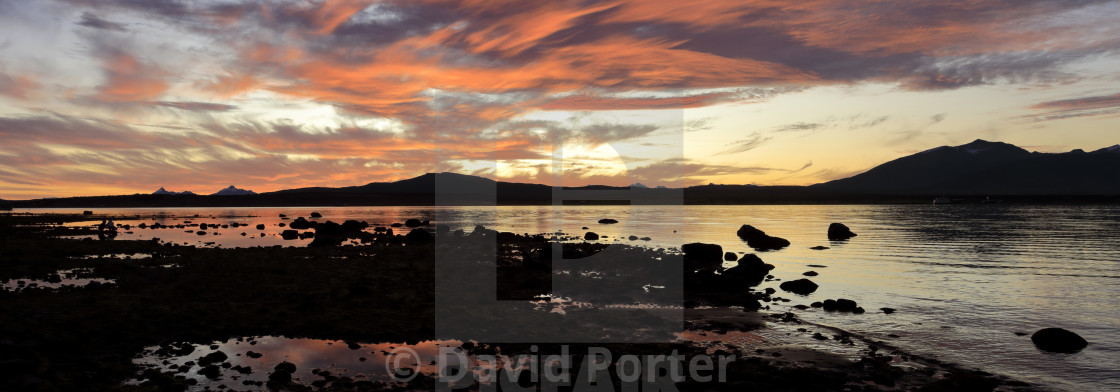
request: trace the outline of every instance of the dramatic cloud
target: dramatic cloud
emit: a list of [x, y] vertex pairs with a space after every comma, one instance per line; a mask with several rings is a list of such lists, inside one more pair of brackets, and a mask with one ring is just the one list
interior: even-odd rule
[[[707, 118], [683, 124], [684, 131], [720, 138], [727, 150], [706, 155], [743, 153], [782, 138], [802, 138], [831, 129], [881, 129], [903, 116], [834, 114], [821, 120], [790, 112], [770, 130], [734, 129], [716, 117], [744, 112], [821, 87], [877, 84], [917, 94], [1009, 85], [1041, 88], [1076, 83], [1086, 77], [1071, 67], [1120, 53], [1120, 5], [1107, 0], [948, 0], [932, 1], [828, 0], [713, 0], [686, 3], [664, 0], [560, 0], [545, 2], [418, 0], [187, 1], [183, 0], [54, 0], [9, 4], [0, 18], [8, 27], [0, 38], [0, 96], [13, 107], [0, 111], [0, 126], [22, 140], [4, 144], [0, 171], [17, 174], [6, 182], [61, 183], [71, 172], [92, 172], [120, 187], [138, 186], [140, 166], [168, 169], [170, 175], [190, 176], [193, 170], [241, 170], [268, 183], [328, 184], [416, 175], [435, 167], [474, 171], [485, 160], [522, 160], [528, 174], [561, 138], [585, 150], [619, 142], [652, 147], [668, 142], [654, 139], [683, 126], [658, 123], [616, 113], [697, 109]], [[1046, 102], [1030, 109], [1044, 112], [1031, 121], [1116, 113], [1115, 95]], [[698, 160], [647, 166], [646, 174], [686, 168], [689, 182], [706, 175], [776, 173], [782, 170], [709, 165]], [[578, 171], [586, 182], [608, 179], [592, 157]], [[566, 116], [601, 116], [577, 125], [553, 119]], [[315, 177], [298, 163], [330, 173]], [[941, 122], [947, 114], [937, 114], [927, 126]], [[38, 135], [16, 130], [17, 126], [40, 131]], [[847, 113], [875, 112], [872, 107]]]

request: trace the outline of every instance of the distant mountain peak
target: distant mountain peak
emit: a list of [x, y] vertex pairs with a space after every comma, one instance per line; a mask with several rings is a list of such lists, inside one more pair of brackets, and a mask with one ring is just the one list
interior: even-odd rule
[[170, 191], [166, 190], [164, 187], [160, 187], [157, 191], [153, 192], [152, 195], [194, 195], [194, 193], [190, 191], [184, 191], [180, 192]]
[[987, 141], [982, 139], [977, 139], [969, 143], [955, 147], [956, 149], [965, 151], [970, 153], [975, 154], [997, 149], [1002, 150], [1026, 151], [1019, 147], [1008, 143]]
[[640, 183], [635, 183], [630, 185], [631, 188], [648, 189], [649, 189], [649, 187], [639, 182]]
[[212, 195], [219, 196], [230, 196], [251, 195], [255, 195], [256, 193], [250, 190], [243, 189], [237, 188], [233, 185], [230, 186], [215, 193]]

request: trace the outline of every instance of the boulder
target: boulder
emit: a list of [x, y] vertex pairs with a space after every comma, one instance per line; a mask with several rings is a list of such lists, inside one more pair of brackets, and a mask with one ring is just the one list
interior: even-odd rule
[[318, 212], [312, 212], [310, 215], [311, 218], [322, 218], [322, 215]]
[[423, 222], [418, 219], [412, 218], [411, 219], [407, 219], [405, 223], [404, 224], [405, 227], [411, 228], [415, 228], [423, 225]]
[[584, 237], [585, 240], [590, 241], [597, 240], [601, 237], [596, 233], [592, 232], [587, 232]]
[[752, 286], [759, 284], [775, 266], [763, 262], [757, 255], [752, 254], [748, 254], [739, 259], [736, 266], [723, 271], [722, 276], [728, 279], [736, 279], [741, 284]]
[[429, 232], [421, 228], [414, 228], [404, 237], [405, 241], [413, 242], [417, 242], [430, 241], [433, 237]]
[[618, 221], [614, 219], [606, 218], [602, 219], [601, 219], [597, 222], [600, 224], [614, 224], [618, 223]]
[[263, 224], [257, 224], [256, 227], [256, 229], [260, 230], [264, 230], [265, 229], [265, 225]]
[[314, 225], [309, 221], [302, 217], [298, 217], [298, 218], [292, 221], [289, 225], [290, 228], [300, 230], [304, 230], [311, 229]]
[[818, 276], [818, 273], [815, 271], [808, 271], [803, 273], [803, 276]]
[[300, 233], [296, 230], [283, 230], [285, 231], [281, 232], [281, 237], [285, 240], [294, 240], [298, 238]]
[[1032, 341], [1039, 350], [1060, 353], [1075, 353], [1086, 347], [1088, 343], [1086, 340], [1077, 334], [1068, 330], [1060, 328], [1045, 328], [1034, 333], [1031, 337]]
[[724, 260], [727, 261], [734, 261], [738, 260], [738, 258], [736, 254], [732, 252], [726, 252], [724, 255]]
[[808, 295], [815, 291], [819, 286], [813, 282], [807, 279], [798, 279], [796, 280], [783, 282], [779, 286], [782, 290], [802, 295]]
[[790, 242], [782, 238], [771, 236], [760, 230], [749, 225], [742, 225], [736, 233], [740, 238], [747, 242], [748, 246], [760, 251], [773, 250], [777, 250], [789, 246]]
[[827, 235], [829, 240], [846, 240], [857, 235], [850, 230], [847, 226], [841, 223], [831, 223], [828, 228]]
[[684, 254], [683, 260], [686, 270], [713, 269], [721, 267], [724, 253], [721, 245], [700, 243], [689, 243], [681, 246], [681, 250]]
[[278, 364], [274, 367], [274, 371], [281, 371], [289, 373], [294, 373], [296, 370], [296, 365], [286, 361], [285, 361]]

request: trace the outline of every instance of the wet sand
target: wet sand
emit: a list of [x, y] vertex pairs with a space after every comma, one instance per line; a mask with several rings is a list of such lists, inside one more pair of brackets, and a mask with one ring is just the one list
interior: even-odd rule
[[[61, 223], [90, 220], [89, 216], [0, 215], [0, 282], [60, 281], [59, 271], [82, 271], [82, 277], [103, 280], [86, 286], [30, 287], [0, 291], [0, 371], [0, 389], [77, 390], [199, 390], [221, 386], [249, 390], [265, 387], [296, 390], [432, 390], [435, 381], [428, 375], [404, 385], [350, 376], [306, 377], [288, 382], [245, 384], [240, 371], [219, 365], [214, 376], [199, 377], [202, 366], [185, 369], [140, 360], [147, 351], [162, 351], [167, 361], [186, 343], [199, 346], [185, 357], [196, 360], [210, 353], [210, 344], [246, 337], [281, 337], [346, 342], [361, 346], [391, 342], [410, 344], [449, 338], [436, 335], [434, 321], [436, 243], [429, 238], [410, 238], [367, 231], [350, 246], [220, 249], [170, 245], [154, 241], [85, 240], [62, 237], [97, 236], [89, 228], [65, 227]], [[725, 304], [726, 298], [685, 282], [685, 297], [699, 301], [684, 311], [684, 330], [660, 344], [601, 344], [619, 354], [665, 354], [676, 349], [685, 356], [721, 353], [736, 355], [726, 383], [710, 384], [687, 382], [677, 385], [682, 390], [1034, 390], [1033, 386], [901, 352], [887, 344], [800, 320], [796, 314], [749, 310], [778, 299], [747, 290], [749, 303]], [[571, 266], [525, 256], [550, 245], [546, 237], [494, 233], [499, 244], [499, 295], [521, 300], [551, 293], [546, 283], [554, 270]], [[561, 306], [559, 301], [525, 303], [541, 309], [538, 320], [560, 329], [588, 327], [574, 322], [580, 312], [602, 312], [596, 303], [641, 298], [667, 308], [671, 296], [659, 297], [637, 287], [617, 298], [583, 298], [581, 306]], [[470, 342], [462, 348], [471, 353], [499, 350], [510, 355], [529, 351], [529, 343]], [[637, 263], [664, 256], [650, 249], [614, 246]], [[602, 252], [606, 245], [568, 244], [564, 258]], [[575, 281], [603, 277], [574, 274], [564, 278]], [[650, 279], [656, 270], [632, 272]], [[546, 343], [540, 352], [558, 348]], [[251, 371], [270, 373], [270, 367]]]

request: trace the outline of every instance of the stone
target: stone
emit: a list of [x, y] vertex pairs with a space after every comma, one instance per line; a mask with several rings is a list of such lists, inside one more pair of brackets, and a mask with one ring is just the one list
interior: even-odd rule
[[322, 215], [318, 212], [312, 212], [310, 215], [311, 218], [322, 218]]
[[886, 307], [880, 308], [880, 310], [886, 314], [893, 314], [896, 310], [892, 308]]
[[618, 223], [618, 221], [614, 219], [607, 218], [603, 218], [598, 221], [599, 224], [614, 224]]
[[423, 222], [418, 219], [413, 218], [411, 219], [407, 219], [405, 223], [404, 222], [404, 226], [411, 228], [415, 228], [423, 225]]
[[724, 252], [721, 246], [716, 244], [695, 243], [683, 244], [680, 249], [684, 254], [683, 260], [686, 270], [714, 269], [722, 266]]
[[724, 260], [727, 261], [734, 261], [738, 260], [738, 258], [736, 254], [732, 252], [726, 252], [724, 255]]
[[1030, 338], [1036, 347], [1044, 351], [1060, 353], [1075, 353], [1087, 347], [1088, 343], [1085, 339], [1073, 332], [1062, 328], [1044, 328], [1034, 333]]
[[828, 239], [836, 241], [839, 240], [846, 240], [857, 235], [850, 230], [847, 226], [841, 223], [831, 223], [828, 228], [827, 233]]
[[818, 276], [819, 274], [815, 271], [807, 271], [802, 274], [804, 276]]
[[256, 229], [260, 230], [264, 230], [265, 229], [265, 225], [263, 224], [257, 224], [256, 227]]
[[298, 239], [300, 234], [299, 231], [295, 230], [285, 230], [279, 235], [285, 240], [293, 240]]
[[790, 242], [783, 238], [771, 236], [760, 230], [749, 225], [742, 225], [736, 233], [740, 238], [747, 242], [748, 246], [760, 251], [773, 250], [777, 250], [789, 246]]
[[783, 282], [779, 286], [782, 290], [802, 295], [808, 295], [817, 290], [819, 286], [815, 283], [807, 279], [798, 279], [796, 280]]
[[590, 241], [598, 240], [600, 237], [599, 235], [593, 232], [587, 232], [584, 237], [585, 240]]
[[429, 232], [421, 228], [414, 228], [404, 237], [405, 241], [413, 242], [417, 242], [430, 241], [433, 237]]

